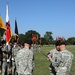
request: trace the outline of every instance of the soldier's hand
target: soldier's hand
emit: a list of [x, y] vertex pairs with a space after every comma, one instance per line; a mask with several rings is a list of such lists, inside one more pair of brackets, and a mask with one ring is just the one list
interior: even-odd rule
[[49, 60], [49, 61], [53, 59], [50, 57], [48, 57], [47, 60]]
[[15, 61], [14, 57], [13, 59], [12, 57], [12, 61]]
[[7, 58], [7, 62], [10, 62], [9, 58], [8, 60]]

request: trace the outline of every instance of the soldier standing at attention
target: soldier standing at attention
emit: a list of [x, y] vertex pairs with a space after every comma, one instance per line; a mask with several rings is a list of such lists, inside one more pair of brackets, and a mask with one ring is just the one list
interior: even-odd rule
[[22, 48], [18, 45], [18, 41], [16, 40], [14, 40], [14, 44], [12, 48], [12, 75], [15, 75], [16, 73], [16, 68], [15, 59], [17, 52]]
[[[58, 39], [55, 44], [55, 49], [49, 50], [51, 51], [47, 54], [47, 58], [50, 62], [51, 61], [50, 64], [49, 68], [50, 70], [50, 75], [56, 75], [56, 72], [54, 66], [55, 66], [54, 63], [55, 61], [56, 64], [58, 60], [55, 58], [58, 58], [59, 50], [59, 45], [60, 41]], [[54, 61], [53, 63], [50, 59], [51, 57], [53, 61]]]
[[16, 63], [16, 66], [18, 75], [32, 75], [33, 66], [32, 62], [33, 64], [33, 53], [30, 48], [32, 43], [32, 41], [30, 40], [26, 40], [24, 43], [24, 48], [18, 51], [18, 52], [15, 59]]

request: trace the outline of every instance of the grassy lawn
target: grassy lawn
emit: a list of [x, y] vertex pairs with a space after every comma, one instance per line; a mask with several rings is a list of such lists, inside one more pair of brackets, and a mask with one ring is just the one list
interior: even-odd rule
[[[35, 62], [35, 66], [33, 75], [50, 75], [49, 72], [49, 67], [48, 67], [50, 63], [47, 59], [45, 55], [52, 49], [55, 47], [53, 46], [43, 46], [42, 48], [41, 46], [40, 52], [34, 52]], [[73, 62], [72, 66], [73, 64], [72, 69], [72, 75], [75, 75], [75, 46], [74, 46], [70, 45], [72, 46], [67, 46], [67, 49], [70, 51], [74, 54], [74, 58]], [[1, 75], [1, 74], [0, 73], [0, 75]]]
[[[49, 72], [49, 67], [48, 67], [50, 63], [46, 58], [46, 56], [45, 56], [50, 50], [54, 48], [54, 46], [43, 46], [42, 48], [41, 46], [40, 52], [34, 52], [35, 60], [35, 66], [34, 71], [34, 75], [50, 75]], [[67, 46], [67, 49], [73, 53], [74, 55], [75, 56], [75, 46]], [[72, 69], [72, 75], [75, 75], [75, 57], [74, 58], [73, 62], [72, 66], [73, 64]]]

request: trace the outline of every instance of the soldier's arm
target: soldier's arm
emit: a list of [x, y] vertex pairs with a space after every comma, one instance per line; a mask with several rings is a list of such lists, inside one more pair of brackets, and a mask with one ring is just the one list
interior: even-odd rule
[[18, 66], [19, 61], [21, 57], [20, 54], [20, 52], [18, 52], [15, 58], [16, 66]]
[[[65, 64], [65, 65], [68, 69], [71, 68], [72, 64], [72, 61], [74, 56], [71, 52], [69, 55], [65, 55], [65, 58], [64, 59], [66, 63]], [[67, 59], [67, 60], [66, 61], [66, 59]]]
[[51, 51], [47, 53], [47, 60], [51, 61], [52, 59], [53, 50], [51, 50]]
[[47, 60], [51, 61], [50, 60], [50, 57], [49, 59], [50, 55], [50, 52], [48, 52], [47, 55]]
[[33, 52], [31, 50], [29, 57], [28, 66], [30, 70], [30, 73], [32, 71], [33, 67]]

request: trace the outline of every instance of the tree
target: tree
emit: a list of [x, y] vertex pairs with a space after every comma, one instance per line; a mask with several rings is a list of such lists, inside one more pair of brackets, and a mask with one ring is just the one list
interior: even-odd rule
[[36, 37], [37, 38], [36, 43], [39, 43], [40, 35], [39, 33], [34, 30], [30, 30], [25, 33], [26, 39], [32, 39], [32, 35], [33, 33]]
[[48, 45], [48, 43], [44, 37], [41, 37], [41, 45]]
[[23, 45], [24, 41], [26, 38], [25, 34], [19, 34], [19, 43]]
[[75, 45], [75, 37], [71, 37], [67, 39], [67, 44]]
[[49, 32], [47, 31], [44, 36], [44, 37], [48, 43], [48, 44], [52, 44], [53, 42], [52, 32]]

